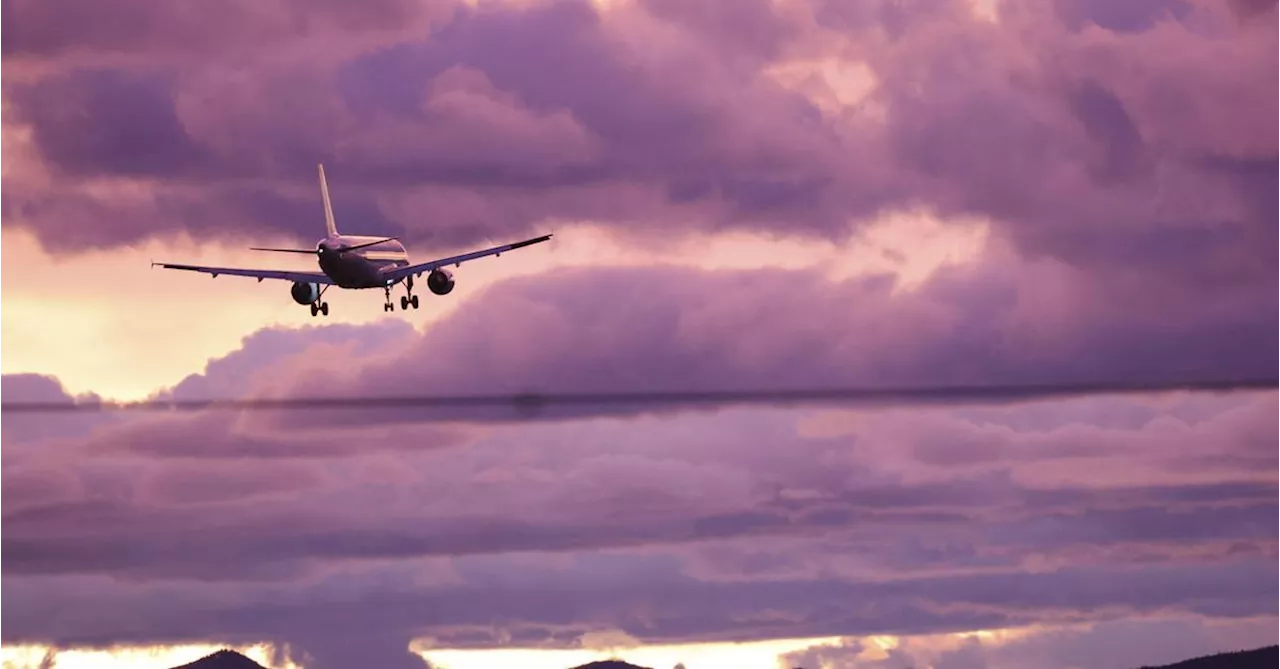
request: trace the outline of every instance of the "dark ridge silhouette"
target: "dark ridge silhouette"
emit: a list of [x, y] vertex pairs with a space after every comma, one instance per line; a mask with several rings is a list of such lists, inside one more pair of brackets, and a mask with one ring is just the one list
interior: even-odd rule
[[172, 669], [268, 669], [237, 652], [227, 649], [223, 649], [190, 663], [178, 666]]
[[1273, 645], [1257, 649], [1222, 653], [1185, 660], [1174, 664], [1157, 667], [1142, 667], [1139, 669], [1274, 669], [1280, 659], [1280, 646]]
[[[172, 669], [268, 669], [239, 653], [228, 649], [223, 649], [193, 662], [179, 666]], [[651, 669], [646, 667], [642, 667], [619, 660], [606, 660], [592, 662], [572, 669]]]
[[[1280, 646], [1275, 645], [1256, 649], [1222, 653], [1185, 660], [1174, 664], [1157, 666], [1144, 666], [1137, 669], [1275, 669], [1280, 661]], [[174, 669], [268, 669], [233, 650], [223, 649], [191, 663], [172, 668]], [[603, 660], [578, 666], [571, 669], [650, 669], [618, 660]]]

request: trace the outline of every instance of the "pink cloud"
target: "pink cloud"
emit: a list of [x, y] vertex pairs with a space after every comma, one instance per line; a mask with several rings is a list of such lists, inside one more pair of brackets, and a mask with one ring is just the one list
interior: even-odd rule
[[107, 13], [100, 4], [79, 0], [17, 1], [5, 5], [4, 17], [18, 22], [22, 29], [6, 31], [4, 56], [20, 63], [50, 58], [125, 54], [145, 57], [154, 55], [215, 57], [247, 52], [260, 53], [290, 42], [315, 37], [349, 37], [366, 32], [392, 34], [414, 20], [434, 16], [447, 16], [457, 3], [446, 0], [423, 3], [400, 0], [382, 0], [353, 7], [340, 2], [299, 3], [288, 0], [253, 2], [235, 0], [214, 8], [197, 1], [179, 0], [161, 5], [133, 0], [120, 3]]
[[[321, 657], [339, 657], [323, 640], [340, 624], [344, 641], [395, 654], [417, 630], [458, 645], [492, 645], [503, 632], [528, 642], [550, 638], [561, 644], [602, 625], [653, 641], [845, 634], [920, 633], [1172, 612], [1217, 617], [1275, 615], [1274, 603], [1259, 586], [1275, 574], [1275, 463], [1231, 457], [1252, 451], [1247, 434], [1267, 428], [1270, 393], [1224, 399], [1191, 397], [1169, 409], [1137, 397], [982, 409], [937, 408], [924, 412], [865, 412], [841, 433], [805, 437], [803, 426], [822, 412], [753, 410], [654, 418], [549, 422], [489, 429], [441, 451], [381, 446], [417, 443], [422, 429], [413, 425], [273, 433], [266, 447], [296, 456], [287, 460], [236, 457], [244, 436], [234, 421], [197, 416], [183, 429], [151, 419], [97, 433], [86, 443], [46, 442], [44, 459], [4, 468], [5, 482], [69, 480], [56, 497], [5, 494], [6, 595], [5, 638], [80, 643], [181, 641], [199, 638], [289, 640]], [[952, 464], [919, 447], [950, 433], [958, 449], [991, 433], [991, 425], [1006, 425], [1009, 457]], [[83, 606], [128, 610], [146, 626], [124, 629], [110, 619], [61, 616], [72, 597]], [[1199, 455], [1163, 444], [1216, 443], [1219, 467], [1194, 473], [1178, 464]], [[1077, 438], [1086, 445], [1105, 440], [1107, 449], [1078, 450], [1063, 423], [1098, 421], [1098, 414], [1122, 417]], [[1126, 481], [1097, 480], [1099, 468], [1132, 472]], [[222, 457], [211, 462], [187, 457], [195, 444]], [[1091, 470], [1061, 466], [1080, 456], [1096, 458]], [[1058, 473], [1051, 482], [1026, 477], [1041, 467]], [[1178, 417], [1200, 416], [1171, 430], [1158, 424]], [[753, 618], [762, 607], [785, 615]], [[126, 588], [100, 578], [136, 580]], [[325, 450], [325, 439], [351, 449]]]
[[[786, 234], [841, 234], [848, 223], [887, 208], [924, 204], [938, 210], [989, 215], [1025, 251], [1123, 275], [1136, 267], [1191, 289], [1257, 284], [1274, 263], [1256, 250], [1274, 241], [1274, 205], [1266, 189], [1275, 173], [1274, 76], [1258, 55], [1275, 49], [1275, 35], [1213, 3], [1188, 13], [1161, 14], [1159, 6], [1111, 20], [1095, 5], [1079, 5], [1058, 15], [1040, 5], [1010, 4], [997, 25], [973, 16], [967, 4], [938, 2], [847, 15], [823, 4], [813, 26], [763, 6], [735, 7], [735, 29], [702, 19], [698, 7], [655, 3], [602, 15], [585, 2], [459, 11], [426, 41], [395, 37], [365, 45], [346, 58], [308, 69], [249, 53], [259, 68], [232, 71], [223, 61], [182, 61], [168, 70], [97, 69], [50, 73], [36, 82], [5, 86], [17, 121], [32, 124], [37, 146], [56, 174], [125, 176], [149, 180], [159, 194], [149, 213], [56, 186], [10, 193], [6, 206], [51, 243], [65, 248], [133, 240], [180, 224], [202, 236], [228, 226], [314, 236], [311, 164], [322, 159], [343, 176], [342, 218], [451, 244], [473, 243], [481, 236], [520, 234], [546, 218], [586, 216], [627, 228], [664, 222], [654, 232], [666, 235], [682, 226], [764, 228]], [[866, 60], [878, 81], [866, 103], [886, 110], [883, 123], [824, 120], [804, 97], [760, 78], [759, 70], [784, 54], [816, 49], [819, 28], [842, 32], [857, 45], [848, 55]], [[86, 210], [77, 227], [97, 221], [93, 237], [67, 235], [67, 208]], [[439, 203], [424, 217], [403, 201], [424, 192]], [[1082, 29], [1065, 15], [1094, 17], [1117, 30]], [[397, 7], [372, 7], [364, 11], [395, 23]], [[92, 109], [87, 124], [70, 110]], [[645, 49], [662, 43], [662, 57]]]

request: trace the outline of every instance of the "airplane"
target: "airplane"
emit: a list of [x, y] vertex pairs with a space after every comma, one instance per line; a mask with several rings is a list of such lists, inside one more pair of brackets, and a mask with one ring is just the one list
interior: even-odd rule
[[315, 249], [260, 248], [251, 246], [251, 250], [316, 255], [321, 272], [226, 268], [151, 262], [152, 267], [208, 273], [214, 278], [221, 274], [256, 278], [260, 282], [266, 279], [292, 281], [291, 296], [300, 305], [309, 305], [313, 317], [318, 314], [329, 315], [329, 305], [323, 299], [324, 294], [332, 285], [345, 289], [384, 289], [386, 300], [383, 311], [395, 311], [391, 296], [392, 287], [401, 283], [405, 284], [406, 294], [400, 298], [401, 309], [419, 308], [418, 296], [413, 294], [414, 278], [427, 273], [426, 286], [436, 296], [448, 295], [455, 286], [453, 275], [446, 267], [452, 264], [455, 268], [464, 262], [522, 248], [550, 240], [551, 234], [486, 249], [411, 265], [405, 248], [396, 237], [379, 237], [344, 235], [338, 232], [332, 210], [323, 164], [318, 164], [319, 182], [325, 217], [326, 236], [318, 242]]

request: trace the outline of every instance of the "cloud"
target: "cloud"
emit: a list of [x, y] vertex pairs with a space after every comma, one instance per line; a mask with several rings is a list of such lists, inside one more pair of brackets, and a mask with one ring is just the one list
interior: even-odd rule
[[[929, 525], [986, 520], [983, 542], [995, 555], [948, 549], [936, 557], [977, 564], [1018, 556], [1023, 535], [1076, 546], [1086, 555], [1130, 541], [1156, 543], [1242, 541], [1239, 550], [1256, 550], [1275, 514], [1273, 481], [1241, 472], [1266, 471], [1275, 461], [1274, 453], [1255, 450], [1248, 433], [1265, 430], [1265, 402], [1249, 402], [1200, 425], [1169, 423], [1089, 432], [1071, 428], [1009, 434], [1006, 458], [965, 457], [988, 430], [935, 413], [861, 418], [858, 428], [838, 435], [797, 438], [784, 422], [752, 421], [711, 443], [684, 432], [724, 430], [725, 421], [742, 421], [747, 412], [682, 419], [670, 430], [653, 423], [609, 422], [590, 429], [547, 426], [435, 442], [430, 473], [413, 468], [396, 472], [396, 461], [417, 460], [429, 438], [419, 430], [341, 431], [328, 438], [299, 431], [248, 442], [242, 435], [221, 436], [214, 420], [193, 429], [154, 429], [108, 434], [86, 448], [90, 456], [138, 454], [175, 463], [155, 467], [161, 484], [200, 473], [229, 513], [250, 513], [262, 504], [235, 491], [237, 468], [256, 467], [242, 458], [277, 461], [249, 474], [249, 481], [273, 480], [281, 470], [298, 483], [297, 469], [337, 456], [353, 459], [349, 464], [321, 465], [330, 484], [346, 476], [350, 495], [381, 482], [393, 486], [374, 494], [385, 506], [385, 517], [370, 519], [283, 498], [269, 523], [326, 524], [331, 543], [296, 537], [265, 537], [248, 559], [251, 564], [322, 557], [442, 555], [703, 541], [738, 536], [789, 536], [866, 523], [918, 523]], [[116, 569], [140, 523], [187, 525], [189, 515], [210, 511], [199, 507], [172, 507], [160, 516], [104, 500], [90, 506], [119, 515], [120, 528], [104, 535], [80, 537], [79, 568]], [[799, 442], [819, 460], [836, 456], [850, 439], [859, 443], [860, 461], [872, 462], [877, 473], [824, 471], [808, 463], [786, 464], [779, 456]], [[218, 532], [205, 532], [165, 558], [163, 569], [205, 569], [195, 564], [225, 538]], [[908, 569], [915, 561], [909, 548], [861, 546], [864, 556], [884, 554], [882, 568]], [[634, 452], [643, 443], [628, 434], [633, 426], [664, 446], [657, 460]], [[30, 516], [15, 513], [8, 518], [12, 528], [47, 526], [52, 508]], [[472, 448], [492, 454], [478, 471], [448, 462]], [[759, 481], [718, 463], [723, 459], [777, 473], [779, 478]], [[516, 518], [484, 511], [492, 494], [527, 511]], [[63, 570], [55, 561], [25, 562], [16, 556], [12, 570]], [[1039, 512], [985, 517], [980, 510], [1002, 505]], [[956, 444], [950, 462], [931, 456], [932, 441]], [[1209, 463], [1194, 448], [1207, 440], [1225, 445]], [[591, 458], [595, 443], [613, 443], [619, 454]], [[705, 453], [692, 464], [675, 455], [692, 447]], [[424, 493], [436, 500], [429, 514], [414, 509]], [[1109, 488], [1085, 493], [1074, 489], [1082, 480]], [[557, 453], [583, 464], [567, 469], [550, 456]], [[756, 456], [739, 446], [757, 441], [768, 449]], [[556, 482], [568, 490], [549, 497], [541, 487]], [[1132, 556], [1160, 560], [1163, 551], [1143, 549]], [[1092, 475], [1100, 466], [1124, 473], [1115, 477]], [[215, 458], [209, 464], [187, 468], [192, 457]], [[935, 536], [951, 544], [948, 531], [934, 527]], [[401, 512], [418, 519], [412, 527], [403, 524]], [[522, 435], [526, 441], [517, 448], [506, 444]], [[260, 531], [233, 525], [229, 532]], [[1091, 450], [1076, 448], [1077, 443], [1098, 444]], [[581, 444], [565, 452], [566, 442]]]
[[[56, 416], [37, 414], [12, 414], [5, 417], [3, 425], [3, 439], [6, 446], [13, 444], [28, 444], [51, 438], [87, 436], [95, 427], [113, 422], [114, 417], [104, 414], [90, 415]], [[2, 385], [0, 392], [7, 402], [57, 403], [75, 401], [94, 401], [100, 399], [91, 392], [75, 398], [67, 392], [57, 378], [39, 374], [23, 373], [19, 374], [4, 374], [0, 379]]]
[[[303, 381], [285, 375], [252, 391], [258, 397], [315, 396], [315, 388], [342, 388], [344, 396], [377, 396], [677, 391], [1118, 382], [1129, 383], [1251, 377], [1274, 360], [1275, 310], [1248, 303], [1151, 299], [1167, 285], [1117, 285], [1052, 263], [1001, 263], [994, 253], [982, 264], [942, 269], [916, 291], [900, 294], [886, 276], [832, 281], [811, 270], [705, 271], [677, 267], [568, 269], [494, 285], [391, 357], [304, 371], [305, 363], [294, 370]], [[436, 412], [419, 408], [329, 412], [320, 420], [336, 423], [444, 418], [521, 418], [524, 414], [502, 407], [448, 408]], [[637, 407], [547, 407], [535, 415], [548, 418], [638, 409]], [[291, 414], [269, 414], [260, 420], [278, 427], [298, 425]]]
[[[244, 231], [304, 232], [283, 223], [315, 208], [311, 189], [300, 191], [316, 161], [327, 161], [334, 173], [337, 201], [362, 208], [375, 224], [420, 240], [430, 234], [449, 245], [526, 232], [542, 219], [587, 217], [624, 224], [670, 220], [717, 222], [743, 218], [753, 225], [818, 216], [836, 226], [844, 224], [843, 202], [866, 201], [860, 212], [877, 211], [881, 185], [848, 183], [832, 188], [838, 164], [876, 180], [864, 160], [852, 161], [832, 143], [831, 129], [808, 123], [813, 117], [802, 98], [757, 78], [750, 65], [725, 68], [716, 46], [699, 42], [699, 27], [675, 28], [636, 9], [601, 15], [586, 1], [464, 11], [429, 40], [395, 42], [335, 64], [266, 63], [248, 73], [219, 64], [180, 64], [158, 69], [78, 69], [14, 86], [11, 95], [18, 122], [31, 125], [46, 165], [74, 183], [111, 177], [132, 179], [154, 192], [154, 212], [119, 210], [119, 204], [90, 196], [98, 219], [132, 221], [132, 228], [105, 228], [123, 243], [183, 221], [189, 233], [215, 234], [205, 220], [238, 221]], [[26, 223], [43, 233], [42, 219], [64, 209], [65, 193], [17, 195]], [[41, 241], [62, 252], [110, 241], [44, 233]], [[85, 115], [70, 128], [48, 109], [83, 110]], [[769, 10], [756, 7], [755, 31], [773, 32]], [[98, 95], [117, 86], [137, 87], [138, 95], [117, 98]], [[254, 211], [252, 201], [288, 202], [288, 210]], [[159, 119], [168, 130], [165, 137], [145, 135]], [[429, 229], [420, 218], [424, 207], [433, 213]], [[676, 14], [677, 24], [687, 24], [693, 15]]]
[[1053, 667], [1096, 667], [1100, 669], [1119, 669], [1170, 664], [1187, 659], [1236, 649], [1255, 648], [1274, 643], [1274, 635], [1265, 619], [1225, 625], [1187, 617], [1153, 617], [1133, 620], [1117, 620], [1063, 627], [1017, 630], [1010, 634], [980, 634], [957, 638], [921, 636], [901, 639], [888, 649], [881, 649], [872, 639], [850, 638], [838, 644], [820, 645], [779, 658], [788, 665], [803, 668], [864, 669], [925, 665], [945, 669], [999, 669]]
[[105, 14], [97, 3], [72, 0], [41, 2], [15, 0], [4, 5], [4, 18], [19, 22], [23, 29], [6, 31], [4, 56], [20, 63], [51, 58], [162, 54], [169, 56], [223, 56], [239, 52], [260, 52], [296, 41], [320, 38], [349, 37], [363, 33], [393, 34], [416, 19], [446, 14], [456, 3], [446, 1], [421, 3], [398, 0], [380, 0], [354, 8], [335, 2], [303, 3], [287, 0], [260, 2], [232, 1], [215, 10], [198, 1], [181, 0], [160, 5], [132, 0], [121, 3]]
[[[1066, 403], [899, 411], [751, 410], [603, 418], [568, 413], [530, 424], [423, 422], [406, 413], [195, 414], [133, 420], [80, 439], [55, 439], [20, 467], [6, 466], [4, 557], [25, 617], [5, 618], [16, 639], [80, 643], [179, 641], [212, 634], [234, 640], [286, 639], [316, 656], [339, 657], [325, 645], [339, 619], [365, 621], [343, 632], [399, 659], [412, 636], [427, 633], [445, 644], [570, 643], [593, 630], [616, 629], [645, 641], [928, 632], [1079, 621], [1092, 610], [1127, 616], [1175, 612], [1216, 618], [1274, 615], [1273, 603], [1256, 597], [1276, 554], [1272, 393], [1250, 395], [1088, 398]], [[1222, 304], [1212, 325], [1187, 304], [1155, 299], [1134, 310], [1124, 289], [1054, 263], [1018, 261], [996, 245], [976, 264], [946, 268], [911, 290], [895, 291], [886, 277], [834, 281], [810, 271], [711, 272], [669, 267], [571, 270], [496, 285], [419, 335], [391, 325], [262, 332], [171, 391], [176, 395], [364, 393], [570, 388], [871, 383], [1010, 381], [1247, 374], [1270, 352], [1271, 321], [1248, 302]], [[64, 602], [71, 594], [144, 614], [144, 632], [51, 618], [28, 601]], [[153, 585], [133, 594], [101, 585], [112, 577]], [[573, 592], [565, 608], [546, 605]]]
[[1175, 20], [1185, 18], [1193, 9], [1192, 4], [1181, 0], [1140, 0], [1121, 5], [1093, 0], [1062, 0], [1052, 4], [1058, 15], [1064, 23], [1076, 30], [1084, 29], [1090, 26], [1097, 26], [1114, 32], [1140, 32], [1152, 29], [1160, 20]]
[[[822, 2], [810, 21], [761, 3], [734, 7], [735, 27], [705, 20], [713, 4], [644, 3], [606, 11], [578, 2], [462, 9], [425, 40], [388, 40], [327, 64], [266, 61], [248, 73], [215, 60], [163, 69], [78, 69], [14, 88], [14, 107], [35, 132], [42, 157], [61, 174], [143, 180], [156, 196], [136, 210], [73, 190], [19, 196], [29, 226], [53, 231], [76, 210], [119, 221], [90, 238], [45, 234], [44, 241], [64, 249], [133, 240], [184, 220], [191, 233], [214, 235], [215, 223], [306, 236], [315, 232], [283, 221], [307, 220], [316, 205], [311, 176], [316, 160], [333, 164], [337, 202], [379, 229], [458, 245], [531, 232], [548, 219], [596, 219], [629, 229], [644, 223], [653, 235], [678, 233], [679, 227], [768, 229], [787, 234], [843, 235], [851, 221], [921, 203], [946, 213], [988, 215], [1024, 252], [1047, 255], [1120, 278], [1134, 266], [1185, 287], [1238, 288], [1271, 276], [1267, 221], [1276, 207], [1266, 170], [1236, 168], [1264, 160], [1276, 135], [1269, 122], [1278, 99], [1261, 83], [1276, 63], [1266, 32], [1215, 23], [1215, 5], [1185, 11], [1176, 1], [1113, 5], [1064, 0], [1054, 5], [1009, 3], [997, 24], [976, 17], [965, 2], [935, 0], [858, 9]], [[875, 82], [856, 113], [822, 116], [815, 101], [762, 75], [776, 65], [809, 55], [867, 65]], [[860, 44], [833, 55], [832, 34]]]
[[[1176, 615], [1223, 619], [1275, 616], [1274, 601], [1264, 597], [1276, 555], [1275, 467], [1273, 393], [1221, 397], [1103, 398], [1001, 407], [899, 411], [757, 410], [636, 418], [544, 422], [461, 432], [454, 443], [423, 450], [431, 432], [412, 424], [271, 433], [225, 415], [141, 420], [99, 432], [87, 441], [51, 440], [39, 459], [5, 466], [5, 641], [80, 644], [283, 641], [320, 666], [340, 666], [352, 646], [394, 667], [414, 636], [431, 636], [439, 646], [574, 645], [584, 635], [611, 629], [646, 642], [840, 635], [919, 634], [1037, 624], [1051, 626], [1117, 616]], [[246, 341], [248, 352], [209, 366], [209, 383], [234, 383], [236, 367], [308, 339], [296, 333], [270, 333]], [[76, 609], [129, 611], [125, 617], [66, 616]], [[344, 339], [340, 329], [312, 331], [309, 337]]]
[[[1147, 3], [1119, 12], [1094, 3], [1003, 3], [999, 22], [984, 20], [958, 0], [852, 10], [824, 2], [810, 15], [762, 3], [734, 7], [734, 25], [704, 19], [716, 3], [636, 3], [605, 11], [585, 2], [492, 5], [450, 12], [427, 38], [388, 34], [372, 43], [362, 29], [405, 21], [399, 3], [362, 8], [359, 20], [322, 10], [353, 27], [332, 40], [341, 58], [306, 65], [249, 51], [250, 70], [211, 57], [147, 69], [124, 65], [52, 71], [5, 87], [10, 123], [28, 126], [51, 173], [73, 175], [80, 181], [31, 187], [6, 174], [8, 218], [62, 250], [130, 242], [182, 228], [206, 239], [228, 231], [314, 236], [313, 163], [330, 162], [342, 219], [452, 246], [527, 233], [553, 220], [588, 218], [652, 235], [733, 228], [835, 236], [883, 211], [923, 204], [945, 214], [984, 214], [1029, 254], [1045, 254], [1102, 272], [1139, 266], [1173, 281], [1219, 288], [1270, 276], [1274, 201], [1266, 192], [1275, 175], [1275, 72], [1264, 55], [1275, 50], [1275, 35], [1214, 2], [1176, 13], [1162, 10], [1178, 3]], [[872, 83], [856, 108], [830, 115], [805, 94], [765, 75], [779, 65], [803, 69], [818, 61], [836, 63], [836, 71], [865, 69]], [[145, 186], [154, 195], [136, 204], [89, 191], [85, 183], [111, 178]], [[145, 18], [157, 26], [179, 21], [167, 8]]]
[[362, 326], [344, 324], [295, 328], [267, 327], [243, 338], [240, 347], [224, 356], [210, 360], [203, 372], [190, 375], [156, 395], [160, 398], [178, 400], [207, 400], [241, 396], [255, 386], [255, 379], [278, 372], [280, 366], [288, 365], [292, 359], [303, 357], [314, 358], [326, 353], [357, 359], [388, 353], [409, 340], [414, 331], [412, 326], [399, 320]]

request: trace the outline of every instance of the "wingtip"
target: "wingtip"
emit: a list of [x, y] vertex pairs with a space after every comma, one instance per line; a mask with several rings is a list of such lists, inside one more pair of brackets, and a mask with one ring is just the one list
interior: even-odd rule
[[550, 233], [542, 236], [515, 243], [510, 246], [511, 250], [517, 249], [544, 242], [550, 240], [552, 236]]

